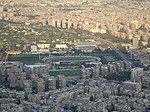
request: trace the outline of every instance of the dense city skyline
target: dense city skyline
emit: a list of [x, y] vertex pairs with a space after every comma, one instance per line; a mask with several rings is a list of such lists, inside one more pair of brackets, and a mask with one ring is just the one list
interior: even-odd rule
[[150, 6], [150, 0], [0, 0], [0, 112], [150, 112]]

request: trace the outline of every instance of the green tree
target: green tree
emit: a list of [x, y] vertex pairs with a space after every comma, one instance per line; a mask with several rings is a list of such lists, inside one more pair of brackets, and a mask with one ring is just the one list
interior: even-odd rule
[[150, 49], [150, 40], [149, 38], [147, 47], [149, 47]]
[[73, 105], [71, 105], [70, 108], [71, 111], [72, 109], [72, 112], [77, 112], [77, 106]]
[[90, 100], [91, 101], [95, 101], [95, 99], [93, 95], [91, 95]]

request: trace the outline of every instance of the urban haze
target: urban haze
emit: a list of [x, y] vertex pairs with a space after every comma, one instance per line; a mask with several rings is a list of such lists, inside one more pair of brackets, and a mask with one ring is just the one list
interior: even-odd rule
[[0, 112], [150, 112], [150, 0], [0, 0]]

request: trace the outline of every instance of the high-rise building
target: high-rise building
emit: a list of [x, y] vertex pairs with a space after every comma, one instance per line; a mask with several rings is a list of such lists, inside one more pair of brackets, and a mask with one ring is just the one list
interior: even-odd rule
[[116, 68], [116, 64], [114, 63], [109, 63], [108, 66], [108, 70], [109, 74], [111, 74], [116, 73], [117, 69]]
[[57, 27], [60, 27], [61, 29], [61, 21], [59, 19], [57, 22]]
[[124, 70], [124, 64], [121, 60], [120, 62], [116, 62], [116, 68], [117, 72], [123, 72]]
[[0, 7], [0, 14], [3, 13], [4, 8], [1, 4]]
[[23, 81], [23, 87], [25, 92], [31, 93], [32, 91], [32, 81], [30, 80], [27, 80]]
[[16, 87], [16, 80], [17, 80], [15, 75], [16, 74], [12, 73], [10, 74], [9, 75], [9, 86], [12, 87]]
[[57, 21], [53, 19], [52, 20], [52, 25], [53, 27], [57, 27]]
[[18, 83], [21, 88], [23, 88], [23, 83], [25, 79], [26, 81], [26, 74], [27, 73], [23, 72], [22, 73], [18, 75]]
[[135, 81], [140, 81], [142, 76], [143, 76], [143, 68], [136, 67], [136, 68], [131, 69], [131, 79]]
[[[25, 71], [27, 75], [30, 74], [30, 72], [28, 70], [32, 71], [31, 72], [31, 73], [36, 74], [38, 74], [41, 78], [42, 74], [44, 74], [48, 73], [49, 67], [49, 65], [45, 64], [38, 64], [36, 65], [25, 65]], [[28, 72], [29, 72], [29, 73], [28, 74]]]
[[50, 77], [47, 82], [48, 84], [48, 89], [51, 90], [55, 90], [56, 88], [56, 78], [54, 77]]
[[39, 78], [36, 82], [36, 88], [37, 92], [44, 92], [45, 90], [45, 81], [41, 78]]
[[95, 66], [93, 68], [93, 74], [95, 74], [95, 76], [99, 76], [100, 75], [100, 71], [101, 63], [95, 63]]
[[139, 46], [139, 39], [136, 37], [135, 36], [132, 40], [132, 47], [134, 48], [138, 48]]
[[101, 68], [101, 75], [103, 76], [107, 76], [108, 74], [108, 66], [106, 65], [102, 65]]
[[5, 83], [7, 75], [6, 72], [6, 66], [0, 65], [0, 84]]
[[60, 89], [61, 88], [66, 87], [66, 81], [65, 76], [61, 75], [58, 76], [59, 84]]
[[130, 70], [132, 67], [132, 63], [129, 61], [124, 61], [124, 64], [125, 70]]

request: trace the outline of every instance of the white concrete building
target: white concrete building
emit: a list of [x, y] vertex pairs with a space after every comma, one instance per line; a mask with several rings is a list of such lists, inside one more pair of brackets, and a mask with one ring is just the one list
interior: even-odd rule
[[57, 49], [67, 49], [69, 47], [65, 44], [56, 44], [55, 47]]

